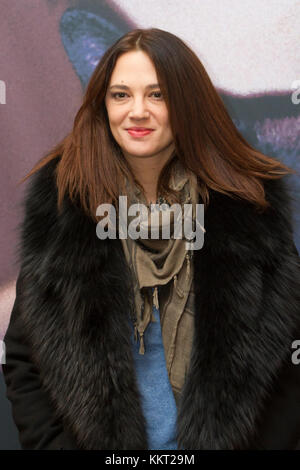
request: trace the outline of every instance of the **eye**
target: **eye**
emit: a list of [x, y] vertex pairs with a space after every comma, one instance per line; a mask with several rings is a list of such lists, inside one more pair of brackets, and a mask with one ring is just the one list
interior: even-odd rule
[[162, 93], [160, 91], [156, 91], [151, 94], [156, 94], [157, 96], [157, 94], [161, 96], [157, 99], [162, 99]]
[[[124, 97], [119, 95], [127, 95], [128, 97], [127, 93], [123, 92], [114, 92], [116, 93], [111, 93], [112, 98], [120, 100]], [[161, 95], [155, 98], [159, 100], [162, 99], [162, 93], [159, 91], [155, 91], [150, 94], [150, 96], [153, 95]]]
[[116, 93], [112, 93], [111, 95], [113, 98], [117, 98], [117, 95], [124, 95], [127, 93], [123, 92], [114, 92]]

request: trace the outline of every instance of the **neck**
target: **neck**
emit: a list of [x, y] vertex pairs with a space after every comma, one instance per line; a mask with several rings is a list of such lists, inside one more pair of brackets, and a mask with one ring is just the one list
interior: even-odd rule
[[144, 190], [147, 201], [147, 203], [155, 203], [158, 196], [157, 191], [157, 187], [159, 176], [163, 168], [170, 158], [172, 154], [174, 148], [173, 147], [167, 149], [163, 154], [161, 153], [147, 157], [140, 156], [136, 156], [124, 153], [124, 155], [130, 165], [135, 177], [142, 186]]

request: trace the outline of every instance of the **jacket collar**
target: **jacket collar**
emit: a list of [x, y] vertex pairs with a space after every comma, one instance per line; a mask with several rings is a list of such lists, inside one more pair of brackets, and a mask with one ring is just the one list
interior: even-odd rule
[[[48, 392], [58, 414], [76, 438], [79, 447], [86, 449], [147, 449], [146, 425], [139, 396], [131, 347], [129, 317], [133, 304], [131, 277], [119, 239], [100, 240], [96, 235], [96, 225], [77, 207], [66, 200], [62, 215], [56, 211], [56, 192], [53, 180], [53, 161], [34, 176], [27, 193], [20, 256], [22, 272], [21, 312], [33, 353], [32, 358], [39, 368], [43, 385]], [[178, 447], [185, 449], [243, 449], [254, 439], [256, 425], [273, 380], [286, 359], [297, 321], [296, 293], [292, 288], [283, 295], [279, 287], [292, 275], [291, 255], [282, 242], [289, 237], [290, 215], [289, 198], [281, 179], [265, 183], [267, 194], [275, 209], [261, 216], [246, 202], [212, 191], [210, 204], [205, 214], [205, 239], [203, 249], [195, 251], [193, 259], [195, 282], [195, 329], [190, 366], [183, 389], [178, 414], [177, 435]]]

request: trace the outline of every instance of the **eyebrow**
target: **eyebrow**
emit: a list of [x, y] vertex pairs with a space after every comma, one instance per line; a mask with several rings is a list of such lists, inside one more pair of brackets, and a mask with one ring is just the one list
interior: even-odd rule
[[[123, 90], [128, 90], [131, 88], [125, 85], [117, 84], [115, 84], [109, 87], [111, 88], [108, 89], [116, 88], [125, 89]], [[161, 87], [159, 85], [159, 84], [150, 84], [146, 86], [146, 89], [152, 89]]]

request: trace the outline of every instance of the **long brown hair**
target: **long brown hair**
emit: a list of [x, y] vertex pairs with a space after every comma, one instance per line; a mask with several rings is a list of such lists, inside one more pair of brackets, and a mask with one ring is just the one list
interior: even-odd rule
[[[209, 188], [233, 197], [243, 198], [263, 210], [269, 206], [265, 196], [263, 179], [275, 179], [296, 171], [273, 158], [265, 155], [252, 147], [237, 130], [220, 97], [199, 58], [184, 41], [169, 32], [155, 28], [132, 30], [122, 37], [105, 52], [92, 75], [83, 97], [83, 102], [75, 117], [72, 131], [42, 158], [20, 182], [24, 181], [53, 158], [60, 157], [55, 172], [58, 191], [58, 210], [61, 206], [66, 193], [72, 201], [77, 196], [81, 205], [87, 214], [97, 222], [96, 209], [100, 203], [115, 203], [118, 199], [125, 176], [143, 189], [135, 178], [111, 132], [104, 100], [112, 72], [119, 56], [124, 53], [135, 50], [141, 50], [148, 54], [155, 67], [160, 87], [167, 106], [175, 147], [175, 155], [186, 168], [196, 174], [199, 182], [198, 190], [206, 207], [209, 202]], [[158, 182], [158, 191], [163, 195], [175, 195], [168, 183], [175, 158], [171, 158], [162, 170]]]

